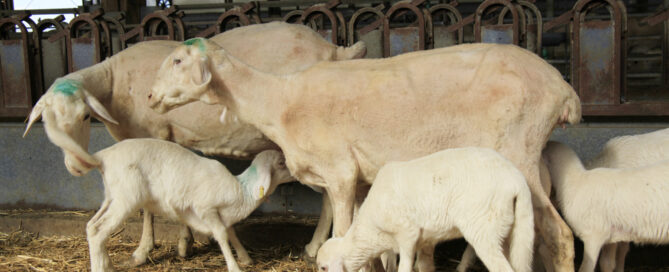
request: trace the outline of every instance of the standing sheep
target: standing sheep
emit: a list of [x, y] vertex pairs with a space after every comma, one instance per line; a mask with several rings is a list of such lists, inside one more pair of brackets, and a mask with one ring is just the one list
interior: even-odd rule
[[[530, 191], [522, 174], [512, 163], [492, 149], [470, 147], [444, 150], [424, 157], [405, 162], [391, 162], [381, 168], [367, 197], [363, 203], [351, 227], [343, 237], [330, 239], [322, 246], [317, 255], [319, 272], [356, 272], [371, 259], [380, 255], [383, 251], [391, 249], [400, 254], [399, 272], [412, 271], [414, 255], [417, 251], [417, 266], [421, 272], [434, 271], [433, 256], [434, 246], [441, 241], [463, 237], [472, 245], [486, 266], [492, 271], [531, 271], [534, 231], [533, 215]], [[507, 234], [510, 247], [510, 262], [505, 258], [502, 245]]]
[[89, 246], [92, 271], [111, 271], [112, 266], [104, 245], [113, 231], [133, 212], [140, 208], [160, 213], [177, 220], [207, 235], [213, 235], [221, 247], [229, 271], [240, 271], [228, 244], [230, 240], [241, 259], [251, 260], [232, 230], [232, 225], [245, 218], [280, 184], [293, 180], [280, 152], [271, 150], [260, 152], [244, 172], [236, 177], [217, 161], [201, 157], [175, 143], [153, 139], [128, 139], [96, 153], [92, 156], [100, 161], [99, 169], [102, 175], [105, 188], [105, 198], [99, 210], [88, 223], [86, 229]]
[[[669, 129], [663, 129], [652, 132], [638, 135], [629, 135], [616, 137], [608, 141], [604, 146], [601, 152], [593, 159], [585, 163], [586, 169], [590, 169], [603, 167], [608, 168], [636, 168], [645, 166], [669, 159]], [[605, 272], [609, 272], [613, 271], [620, 272], [624, 271], [625, 258], [629, 248], [629, 243], [625, 242], [608, 244], [603, 247], [599, 261], [601, 271]]]
[[[174, 41], [152, 41], [139, 43], [93, 66], [71, 73], [56, 81], [38, 101], [32, 111], [23, 137], [42, 115], [49, 140], [63, 150], [65, 166], [72, 175], [82, 175], [80, 168], [86, 169], [99, 163], [88, 153], [90, 118], [94, 117], [103, 122], [113, 138], [118, 141], [131, 138], [156, 138], [175, 142], [208, 155], [238, 158], [247, 158], [263, 150], [276, 148], [276, 145], [250, 124], [240, 122], [234, 113], [227, 113], [223, 124], [216, 118], [202, 118], [202, 116], [220, 115], [224, 106], [195, 103], [165, 114], [159, 114], [150, 109], [146, 102], [150, 87], [161, 62], [181, 43]], [[276, 22], [236, 28], [214, 36], [211, 41], [225, 46], [259, 69], [281, 74], [302, 70], [320, 61], [334, 61], [365, 56], [365, 44], [360, 42], [350, 47], [340, 47], [328, 42], [307, 26]], [[318, 247], [326, 240], [332, 217], [328, 199], [324, 194], [324, 201], [318, 226], [311, 243], [306, 246], [306, 254], [314, 258]], [[139, 246], [132, 256], [131, 263], [137, 265], [145, 263], [149, 252], [154, 246], [151, 215], [145, 212], [144, 227]], [[193, 237], [181, 237], [178, 250], [180, 256], [186, 256], [187, 241]]]
[[292, 174], [302, 183], [326, 188], [333, 207], [335, 236], [343, 236], [351, 223], [357, 182], [373, 182], [380, 167], [390, 161], [406, 161], [449, 148], [471, 146], [493, 148], [510, 160], [525, 176], [532, 193], [537, 229], [549, 246], [555, 268], [563, 270], [573, 270], [573, 237], [571, 231], [560, 217], [542, 188], [539, 176], [539, 161], [542, 149], [555, 125], [580, 122], [580, 103], [577, 95], [556, 69], [533, 53], [513, 45], [485, 44], [466, 44], [431, 50], [408, 53], [385, 59], [366, 59], [332, 62], [322, 62], [302, 71], [287, 75], [265, 73], [253, 68], [216, 44], [200, 39], [178, 48], [166, 58], [157, 74], [150, 103], [155, 110], [164, 111], [195, 101], [224, 104], [243, 121], [254, 125], [282, 149]]
[[594, 271], [597, 259], [603, 245], [617, 242], [662, 243], [669, 243], [669, 203], [666, 197], [669, 193], [669, 160], [641, 167], [620, 169], [616, 168], [596, 168], [589, 170], [585, 168], [574, 151], [564, 144], [549, 141], [544, 151], [559, 208], [576, 235], [584, 241], [584, 257], [579, 271], [584, 272]]

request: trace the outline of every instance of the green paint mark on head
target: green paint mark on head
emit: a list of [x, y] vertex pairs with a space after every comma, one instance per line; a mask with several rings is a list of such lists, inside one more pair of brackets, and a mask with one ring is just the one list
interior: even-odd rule
[[184, 45], [191, 46], [196, 45], [200, 51], [200, 52], [204, 53], [206, 49], [206, 47], [205, 42], [203, 38], [192, 38], [183, 42]]
[[246, 184], [247, 183], [250, 181], [256, 182], [255, 181], [257, 178], [257, 171], [256, 166], [252, 164], [252, 165], [239, 176], [239, 179], [240, 183]]
[[75, 80], [65, 78], [61, 78], [61, 79], [56, 80], [54, 90], [55, 93], [60, 93], [66, 96], [71, 96], [77, 92], [81, 87], [81, 83]]

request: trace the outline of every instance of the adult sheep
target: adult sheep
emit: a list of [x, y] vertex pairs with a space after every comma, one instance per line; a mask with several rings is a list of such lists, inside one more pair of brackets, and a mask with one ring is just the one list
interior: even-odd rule
[[474, 146], [493, 148], [513, 162], [525, 176], [532, 191], [537, 226], [553, 251], [554, 264], [558, 269], [573, 270], [573, 237], [568, 227], [558, 214], [541, 187], [539, 176], [539, 162], [542, 149], [554, 127], [562, 123], [578, 123], [580, 119], [580, 102], [574, 90], [551, 65], [532, 53], [513, 45], [467, 44], [432, 50], [409, 53], [386, 59], [322, 62], [298, 73], [281, 76], [264, 73], [253, 68], [216, 44], [200, 39], [178, 48], [162, 64], [152, 90], [152, 107], [160, 112], [197, 100], [225, 105], [243, 121], [254, 125], [282, 149], [292, 174], [301, 182], [326, 188], [333, 206], [335, 236], [343, 236], [351, 223], [357, 181], [372, 182], [380, 167], [389, 161], [406, 161], [448, 148]]
[[[100, 63], [67, 75], [55, 82], [36, 104], [31, 113], [26, 133], [41, 116], [52, 121], [45, 123], [45, 128], [50, 140], [62, 149], [65, 155], [64, 159], [67, 170], [74, 175], [82, 175], [81, 170], [100, 163], [87, 152], [91, 116], [102, 121], [113, 138], [119, 141], [130, 138], [155, 138], [173, 141], [208, 155], [245, 158], [266, 149], [277, 147], [252, 126], [238, 121], [234, 114], [228, 114], [225, 124], [205, 116], [220, 115], [224, 107], [196, 103], [161, 116], [147, 106], [147, 96], [155, 74], [164, 58], [181, 43], [172, 41], [151, 41], [137, 44]], [[363, 56], [365, 52], [364, 44], [360, 43], [348, 48], [336, 46], [326, 41], [312, 30], [304, 26], [276, 22], [272, 23], [242, 27], [214, 36], [212, 41], [226, 46], [260, 69], [280, 73], [302, 70], [319, 61], [346, 59]], [[133, 264], [145, 263], [148, 251], [154, 247], [150, 216], [147, 212], [140, 245], [133, 255]], [[313, 257], [320, 245], [327, 237], [331, 215], [326, 201], [323, 206], [323, 214], [313, 240], [307, 247], [307, 254]], [[185, 256], [185, 240], [180, 239], [179, 254]]]

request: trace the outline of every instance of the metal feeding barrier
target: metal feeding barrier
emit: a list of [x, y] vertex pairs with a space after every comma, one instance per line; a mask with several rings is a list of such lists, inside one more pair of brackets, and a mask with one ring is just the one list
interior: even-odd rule
[[43, 93], [54, 82], [56, 78], [64, 76], [68, 72], [67, 45], [67, 36], [69, 32], [67, 24], [63, 22], [65, 18], [62, 14], [52, 19], [45, 19], [40, 21], [37, 25], [36, 31], [37, 35], [36, 39], [37, 51], [40, 62], [40, 89]]
[[[446, 47], [473, 41], [479, 42], [515, 44], [538, 54], [557, 67], [580, 95], [585, 116], [646, 115], [669, 115], [669, 34], [669, 7], [660, 6], [656, 14], [634, 14], [629, 16], [621, 0], [580, 0], [569, 10], [545, 21], [542, 14], [534, 0], [486, 0], [476, 4], [471, 1], [451, 2], [423, 0], [401, 1], [392, 3], [379, 0], [367, 0], [288, 1], [255, 1], [251, 2], [176, 6], [150, 13], [142, 19], [140, 24], [128, 26], [122, 12], [107, 17], [101, 9], [78, 15], [67, 25], [58, 18], [43, 20], [35, 27], [23, 12], [2, 19], [0, 57], [2, 96], [0, 117], [20, 117], [25, 115], [36, 97], [58, 77], [97, 63], [136, 42], [152, 40], [182, 40], [192, 37], [208, 37], [241, 26], [279, 20], [309, 26], [329, 41], [342, 46], [349, 46], [358, 41], [364, 41], [367, 47], [367, 58], [389, 57], [412, 51]], [[627, 32], [627, 20], [631, 20], [636, 32], [643, 28], [646, 36], [636, 36]], [[208, 13], [204, 22], [199, 15], [208, 10], [225, 10], [221, 13]], [[658, 48], [644, 51], [649, 44]], [[648, 36], [651, 27], [654, 34]], [[199, 13], [188, 13], [196, 9]]]
[[24, 13], [5, 18], [0, 19], [0, 55], [0, 115], [7, 117], [18, 117], [27, 116], [31, 109], [36, 97], [40, 95], [38, 91], [39, 83], [39, 78], [30, 77], [38, 71], [39, 62], [35, 57], [33, 50], [36, 48], [34, 43], [35, 39], [29, 29], [33, 30], [37, 28], [36, 24], [30, 19], [30, 13]]

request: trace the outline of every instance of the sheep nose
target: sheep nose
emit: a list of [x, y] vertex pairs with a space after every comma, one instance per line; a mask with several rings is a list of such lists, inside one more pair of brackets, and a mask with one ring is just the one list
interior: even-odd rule
[[152, 96], [152, 93], [149, 93], [148, 95], [148, 99], [151, 100]]

